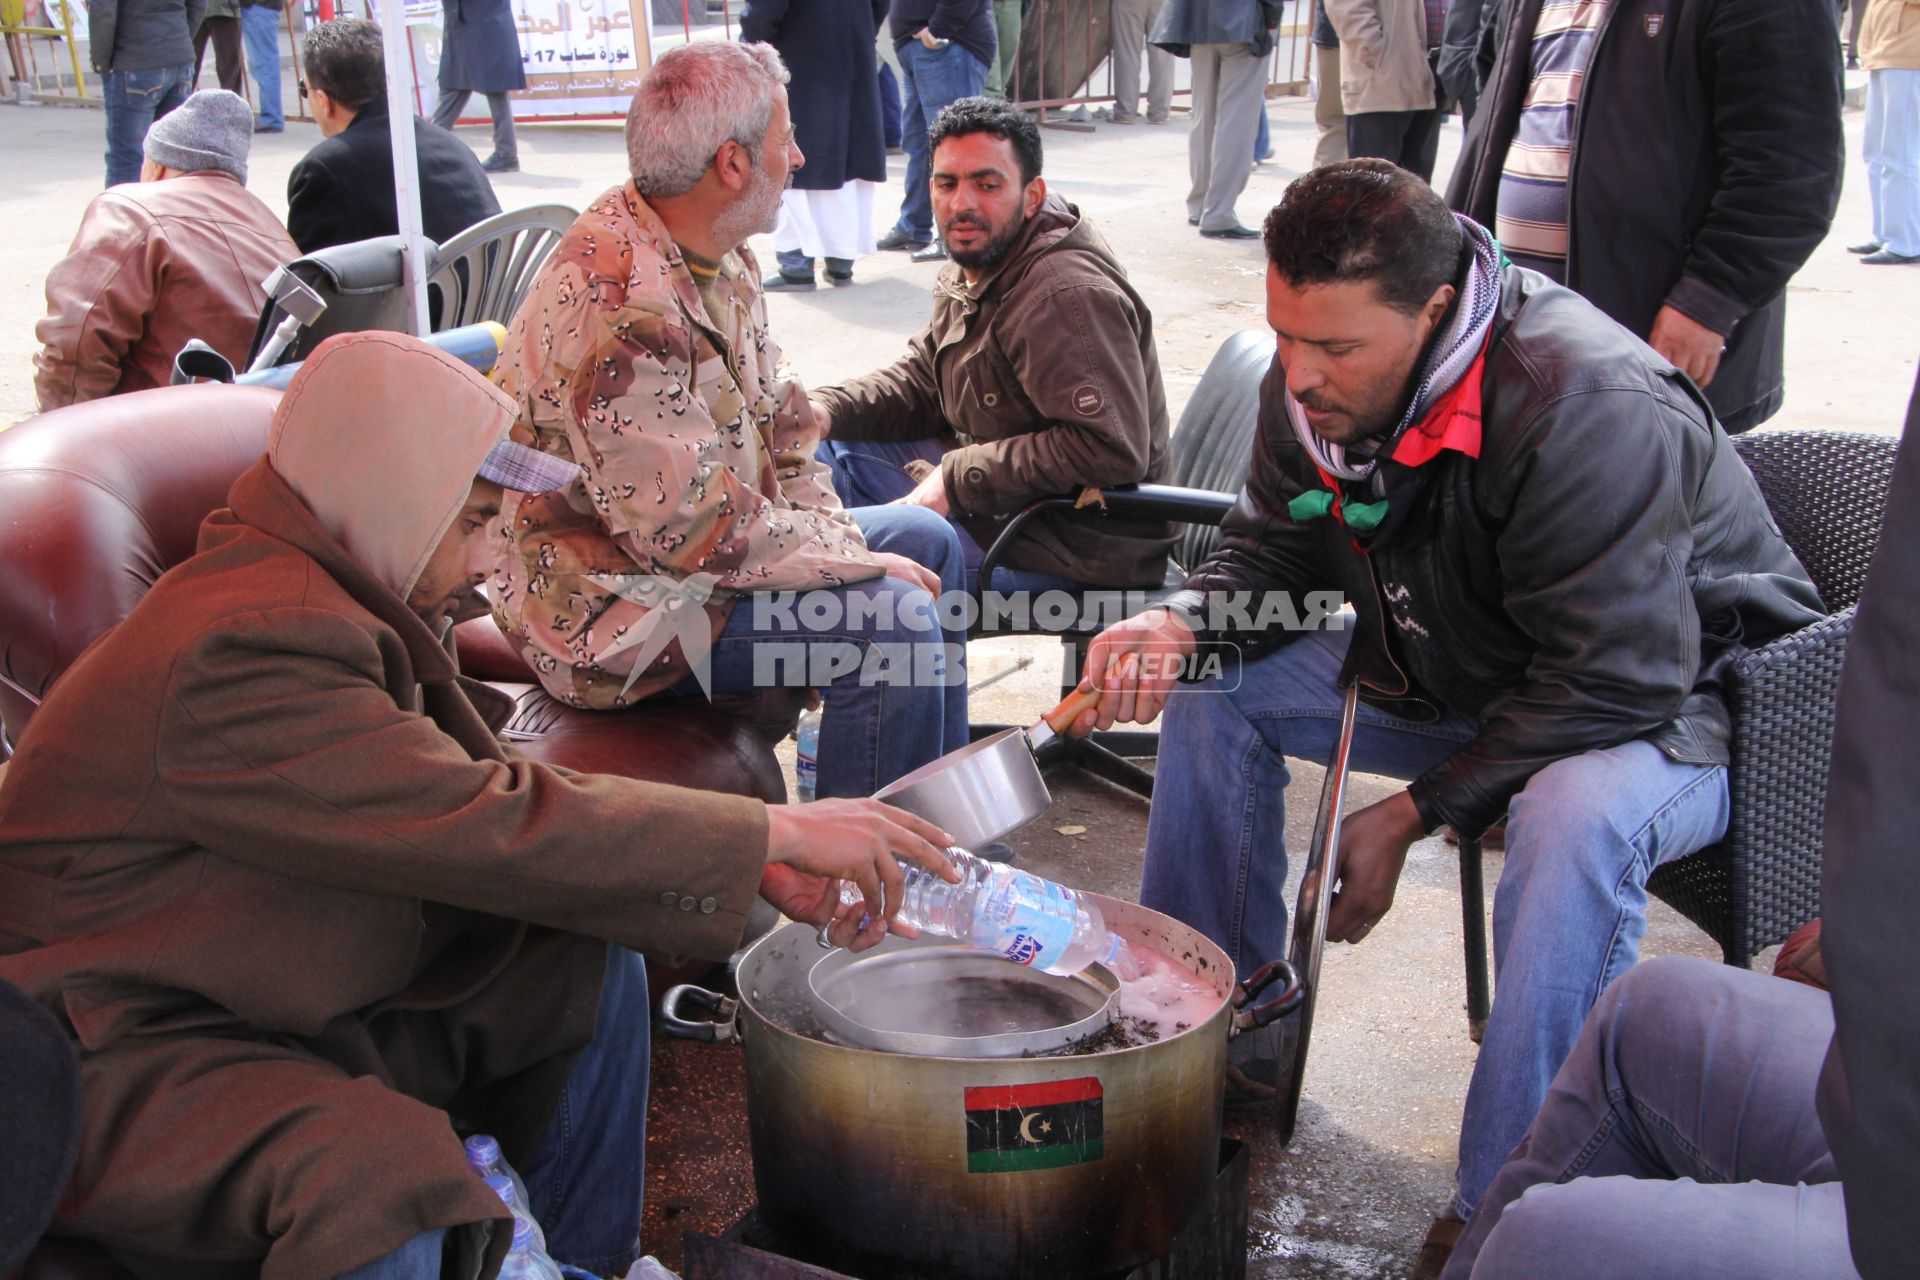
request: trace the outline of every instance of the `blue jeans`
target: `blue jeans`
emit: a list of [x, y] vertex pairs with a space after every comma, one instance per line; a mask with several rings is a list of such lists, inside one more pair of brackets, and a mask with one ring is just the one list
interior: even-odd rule
[[284, 129], [279, 33], [282, 17], [281, 12], [261, 5], [241, 9], [241, 22], [247, 62], [259, 91], [258, 123], [274, 130]]
[[[1493, 951], [1499, 984], [1466, 1100], [1459, 1151], [1457, 1208], [1467, 1216], [1524, 1132], [1597, 996], [1635, 962], [1645, 929], [1646, 879], [1654, 867], [1708, 845], [1723, 835], [1729, 813], [1725, 769], [1675, 763], [1651, 745], [1636, 741], [1559, 761], [1538, 772], [1510, 805], [1505, 866], [1494, 900]], [[1168, 704], [1161, 733], [1157, 788], [1167, 798], [1151, 807], [1141, 902], [1198, 927], [1227, 951], [1242, 976], [1287, 951], [1285, 813], [1288, 755], [1327, 761], [1337, 730], [1340, 698], [1335, 686], [1349, 636], [1343, 631], [1306, 633], [1276, 653], [1244, 665], [1237, 688], [1223, 688], [1233, 677], [1177, 688]], [[1355, 771], [1401, 778], [1418, 776], [1477, 735], [1474, 722], [1454, 713], [1431, 725], [1413, 725], [1362, 705], [1350, 765]]]
[[918, 240], [930, 240], [934, 232], [930, 196], [931, 158], [928, 132], [940, 111], [956, 99], [980, 95], [990, 67], [957, 42], [939, 50], [929, 50], [917, 40], [909, 40], [897, 50], [901, 66], [904, 92], [902, 142], [908, 159], [904, 198], [894, 231]]
[[[611, 944], [593, 1039], [575, 1059], [548, 1126], [521, 1173], [528, 1190], [531, 1212], [544, 1230], [550, 1255], [557, 1261], [600, 1275], [622, 1275], [639, 1255], [646, 1111], [650, 1060], [650, 1003], [643, 960], [637, 953]], [[347, 1273], [343, 1280], [438, 1280], [445, 1231], [424, 1232], [388, 1255]]]
[[1625, 975], [1602, 995], [1522, 1142], [1491, 1186], [1448, 1263], [1445, 1280], [1551, 1276], [1565, 1280], [1629, 1276], [1650, 1280], [1776, 1280], [1853, 1277], [1841, 1184], [1815, 1107], [1816, 1088], [1835, 1023], [1827, 995], [1805, 986], [1696, 959], [1671, 957], [1652, 960]]
[[106, 186], [139, 181], [144, 156], [143, 141], [152, 122], [181, 104], [191, 91], [194, 64], [189, 62], [170, 67], [104, 73], [102, 90], [106, 136]]
[[[714, 693], [731, 693], [790, 684], [822, 688], [824, 703], [815, 794], [821, 798], [861, 797], [968, 742], [964, 631], [946, 630], [925, 590], [888, 576], [837, 588], [755, 594], [738, 601], [710, 653], [710, 684]], [[927, 509], [905, 505], [849, 508], [870, 549], [902, 555], [934, 571], [944, 594], [960, 590], [963, 562], [958, 534], [948, 522]], [[658, 697], [699, 697], [698, 680], [689, 676]]]
[[[941, 443], [932, 438], [898, 442], [824, 440], [815, 456], [831, 470], [834, 487], [843, 504], [851, 508], [883, 506], [907, 495], [917, 483], [905, 468], [913, 462], [924, 461], [938, 467], [944, 453]], [[1041, 572], [1001, 566], [996, 569], [993, 586], [999, 593], [1088, 590], [1087, 583]], [[985, 551], [959, 523], [950, 521], [960, 540], [967, 590], [977, 590], [978, 573]]]

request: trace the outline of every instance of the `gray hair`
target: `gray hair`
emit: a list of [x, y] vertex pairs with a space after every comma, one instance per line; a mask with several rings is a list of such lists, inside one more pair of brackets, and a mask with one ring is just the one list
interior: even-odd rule
[[730, 138], [749, 150], [757, 162], [771, 122], [774, 86], [787, 84], [790, 75], [776, 50], [766, 44], [705, 40], [671, 49], [656, 60], [636, 91], [627, 117], [626, 134], [631, 176], [642, 196], [679, 197], [693, 188], [706, 171], [720, 147]]

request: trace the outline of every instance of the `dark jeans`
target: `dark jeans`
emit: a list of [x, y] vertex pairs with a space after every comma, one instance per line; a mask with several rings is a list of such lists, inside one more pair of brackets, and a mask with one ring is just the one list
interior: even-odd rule
[[142, 165], [144, 137], [152, 122], [178, 106], [188, 96], [194, 73], [193, 64], [181, 64], [173, 67], [106, 72], [103, 79], [106, 138], [106, 186], [138, 181]]
[[1430, 182], [1435, 164], [1442, 114], [1435, 110], [1349, 114], [1345, 118], [1349, 158], [1373, 157], [1386, 159]]

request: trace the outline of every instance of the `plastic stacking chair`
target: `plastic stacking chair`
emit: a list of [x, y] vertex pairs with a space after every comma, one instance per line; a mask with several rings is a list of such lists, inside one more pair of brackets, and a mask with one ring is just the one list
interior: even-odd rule
[[552, 203], [505, 212], [474, 225], [443, 244], [434, 257], [429, 283], [439, 289], [440, 305], [434, 325], [436, 330], [487, 321], [508, 324], [536, 273], [579, 215], [574, 209]]

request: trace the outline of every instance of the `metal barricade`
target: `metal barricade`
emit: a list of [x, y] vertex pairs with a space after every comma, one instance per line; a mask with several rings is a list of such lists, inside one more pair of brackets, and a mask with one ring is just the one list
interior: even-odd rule
[[[60, 102], [89, 102], [91, 98], [74, 36], [75, 0], [0, 0], [0, 33], [5, 36], [16, 97], [19, 101]], [[71, 65], [71, 85], [58, 67], [59, 59], [49, 47], [55, 70], [42, 74], [34, 45], [36, 40], [44, 40], [49, 46], [64, 39]], [[59, 26], [53, 25], [53, 10], [59, 13]]]

